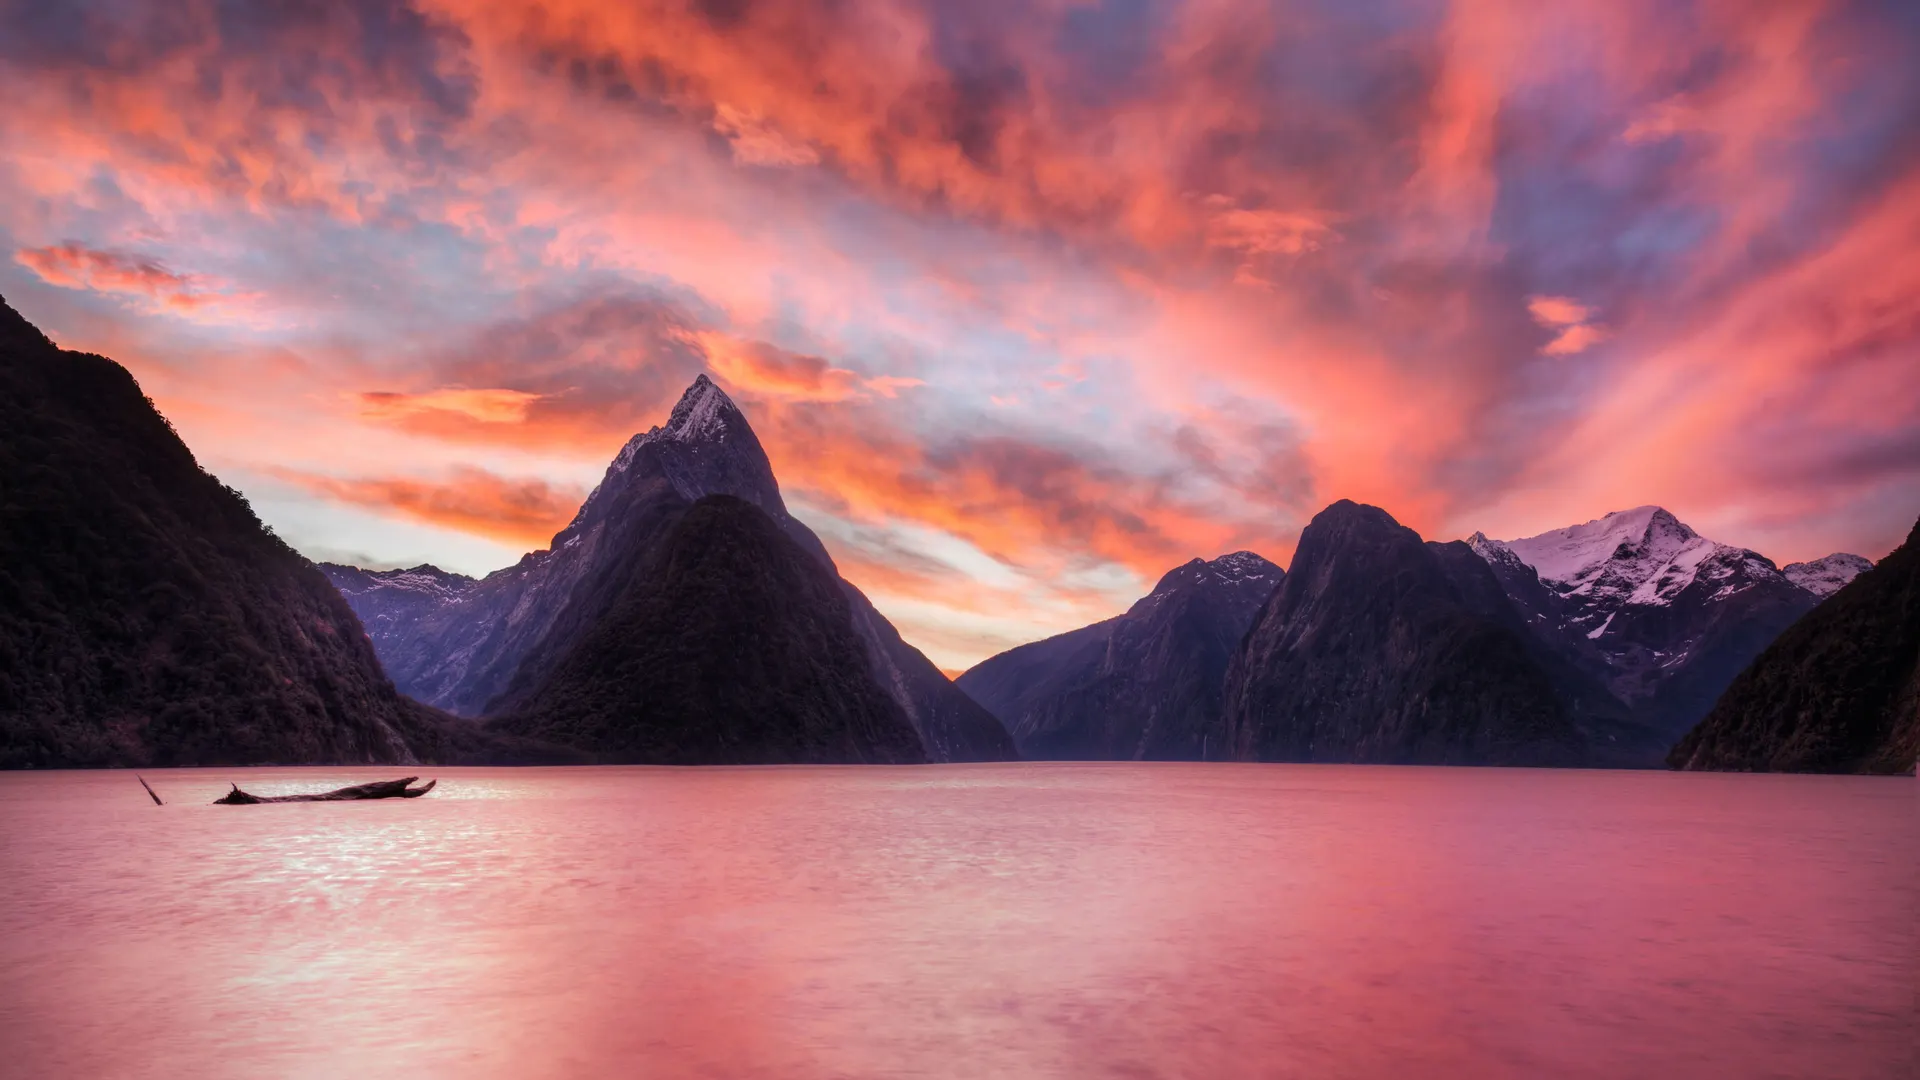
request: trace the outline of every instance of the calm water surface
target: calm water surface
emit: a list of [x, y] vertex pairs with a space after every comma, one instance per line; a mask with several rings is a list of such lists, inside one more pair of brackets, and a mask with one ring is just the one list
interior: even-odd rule
[[768, 1077], [1782, 1077], [1907, 1078], [1915, 1075], [1916, 785], [1908, 779], [1267, 766], [1016, 765], [906, 768], [437, 770], [439, 790], [415, 802], [208, 806], [232, 778], [256, 793], [313, 790], [397, 774], [395, 769], [190, 770], [148, 773], [169, 806], [154, 808], [128, 772], [0, 774], [0, 1075], [30, 1077]]

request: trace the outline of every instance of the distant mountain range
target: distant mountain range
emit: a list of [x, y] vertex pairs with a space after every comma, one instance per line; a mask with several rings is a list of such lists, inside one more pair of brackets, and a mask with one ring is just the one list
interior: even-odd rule
[[242, 497], [203, 471], [126, 371], [106, 358], [60, 350], [0, 301], [0, 767], [425, 761], [886, 762], [1052, 759], [1378, 762], [1911, 772], [1920, 739], [1920, 530], [1877, 566], [1847, 553], [1780, 567], [1757, 553], [1705, 539], [1660, 507], [1642, 507], [1515, 541], [1427, 542], [1379, 508], [1338, 501], [1308, 523], [1288, 571], [1249, 551], [1177, 566], [1125, 614], [990, 658], [950, 683], [844, 580], [816, 536], [788, 513], [766, 456], [739, 408], [702, 375], [661, 425], [631, 439], [552, 546], [479, 580], [425, 566], [387, 572], [309, 563], [262, 526]]
[[[709, 709], [692, 707], [694, 688], [647, 681], [605, 645], [609, 625], [624, 625], [631, 656], [686, 656], [674, 643], [634, 636], [643, 630], [675, 637], [689, 597], [677, 575], [688, 566], [665, 556], [694, 524], [712, 535], [724, 532], [791, 570], [771, 581], [741, 575], [765, 593], [732, 588], [709, 560], [696, 567], [732, 621], [707, 627], [713, 647], [733, 653], [736, 678], [764, 658], [741, 651], [763, 631], [779, 639], [784, 632], [756, 622], [756, 610], [773, 619], [783, 588], [815, 597], [790, 626], [844, 624], [867, 672], [859, 695], [844, 699], [848, 719], [868, 716], [866, 685], [874, 686], [917, 736], [921, 757], [937, 761], [1001, 760], [1015, 757], [1014, 744], [998, 720], [959, 690], [884, 619], [859, 590], [839, 577], [819, 538], [787, 512], [768, 459], [744, 416], [720, 388], [702, 374], [675, 405], [667, 422], [629, 440], [571, 522], [545, 550], [529, 554], [513, 566], [476, 580], [426, 567], [377, 573], [329, 563], [322, 566], [367, 626], [375, 649], [402, 692], [464, 717], [511, 717], [505, 727], [622, 758], [658, 760], [643, 748], [673, 745], [704, 761], [726, 758], [727, 736], [703, 748], [683, 734], [619, 732], [602, 721], [611, 713], [631, 714], [636, 726], [702, 723]], [[822, 665], [822, 672], [764, 671], [769, 687], [839, 687], [838, 632], [819, 638], [820, 655], [792, 653], [790, 663]], [[807, 558], [840, 595], [831, 611], [820, 609], [811, 577], [790, 563], [785, 545], [766, 545], [756, 515]], [[714, 691], [738, 709], [787, 699], [728, 684], [716, 668]], [[802, 748], [761, 744], [750, 760], [788, 760]], [[793, 697], [787, 702], [797, 723], [828, 706]], [[900, 752], [891, 740], [880, 740], [872, 753], [893, 761]], [[713, 496], [727, 496], [741, 504], [690, 511]], [[603, 692], [582, 696], [581, 685], [605, 678]], [[592, 720], [579, 711], [592, 696]]]
[[[1706, 715], [1728, 685], [1779, 634], [1872, 565], [1860, 556], [1839, 554], [1782, 568], [1756, 553], [1701, 537], [1660, 507], [1641, 507], [1532, 537], [1502, 542], [1477, 534], [1463, 543], [1426, 542], [1379, 509], [1341, 501], [1321, 513], [1304, 530], [1290, 571], [1263, 571], [1260, 589], [1186, 589], [1182, 622], [1151, 623], [1153, 595], [1125, 615], [1003, 653], [964, 673], [957, 682], [1001, 718], [1029, 757], [1195, 757], [1265, 760], [1653, 766]], [[1128, 740], [1144, 726], [1136, 715], [1178, 715], [1187, 739], [1179, 749]], [[1223, 662], [1215, 644], [1235, 626], [1245, 635]], [[1262, 608], [1247, 604], [1259, 591], [1269, 594]], [[1201, 672], [1221, 671], [1217, 689]], [[1114, 645], [1151, 640], [1152, 648]]]

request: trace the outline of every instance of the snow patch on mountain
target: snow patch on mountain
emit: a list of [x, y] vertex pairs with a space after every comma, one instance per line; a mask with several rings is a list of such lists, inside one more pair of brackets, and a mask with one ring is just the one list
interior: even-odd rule
[[342, 592], [357, 592], [372, 588], [379, 588], [425, 596], [450, 599], [457, 596], [475, 583], [477, 579], [444, 570], [430, 564], [423, 564], [411, 568], [382, 571], [360, 571], [371, 581], [357, 588], [352, 583], [340, 584]]
[[1182, 589], [1210, 585], [1255, 587], [1268, 582], [1277, 583], [1283, 573], [1277, 565], [1250, 551], [1238, 551], [1209, 561], [1196, 558], [1165, 573], [1146, 599], [1151, 601]]
[[1466, 541], [1470, 548], [1491, 564], [1500, 564], [1512, 566], [1526, 565], [1507, 543], [1487, 537], [1485, 533], [1476, 531]]
[[1752, 577], [1778, 577], [1779, 571], [1760, 554], [1704, 538], [1661, 507], [1645, 506], [1609, 514], [1593, 521], [1507, 542], [1483, 540], [1476, 548], [1485, 557], [1505, 550], [1535, 569], [1541, 578], [1563, 596], [1603, 605], [1665, 606], [1698, 581], [1721, 582], [1716, 600], [1744, 590]]
[[765, 484], [753, 483], [744, 485], [728, 482], [736, 471], [728, 460], [734, 441], [752, 438], [750, 429], [731, 398], [704, 373], [696, 377], [673, 408], [665, 426], [655, 426], [630, 438], [609, 466], [600, 484], [591, 492], [561, 536], [566, 536], [593, 520], [605, 494], [625, 479], [643, 448], [657, 445], [672, 451], [661, 454], [660, 469], [681, 497], [691, 500], [718, 493], [737, 495], [759, 506], [780, 520], [786, 513], [776, 493], [759, 490], [773, 485], [770, 475]]
[[1831, 595], [1873, 566], [1871, 561], [1861, 556], [1847, 553], [1834, 553], [1819, 559], [1788, 564], [1780, 570], [1791, 581], [1822, 599]]

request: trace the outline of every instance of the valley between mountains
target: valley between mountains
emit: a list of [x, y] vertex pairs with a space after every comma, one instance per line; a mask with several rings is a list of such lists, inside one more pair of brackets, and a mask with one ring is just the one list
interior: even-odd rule
[[994, 656], [950, 681], [842, 577], [819, 537], [786, 509], [774, 471], [744, 412], [705, 374], [695, 380], [662, 424], [630, 439], [565, 530], [511, 566], [476, 579], [425, 566], [389, 571], [310, 562], [266, 530], [241, 496], [205, 472], [124, 368], [103, 357], [61, 350], [0, 301], [0, 767], [364, 762], [907, 763], [1017, 760], [1190, 760], [1911, 772], [1920, 736], [1920, 530], [1878, 564], [1845, 552], [1789, 566], [1701, 536], [1665, 509], [1645, 505], [1527, 538], [1429, 541], [1378, 508], [1339, 500], [1311, 519], [1286, 569], [1249, 550], [1176, 566], [1124, 614]]

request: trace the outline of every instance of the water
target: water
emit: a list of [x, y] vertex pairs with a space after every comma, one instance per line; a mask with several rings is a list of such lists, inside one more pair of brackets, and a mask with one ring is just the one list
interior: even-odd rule
[[439, 789], [420, 801], [211, 807], [230, 777], [258, 794], [312, 790], [396, 775], [393, 769], [155, 771], [148, 777], [171, 805], [156, 809], [127, 772], [0, 775], [0, 1075], [31, 1077], [771, 1077], [1849, 1077], [1915, 1076], [1916, 787], [1905, 779], [1267, 766], [1016, 765], [879, 769], [438, 769]]

